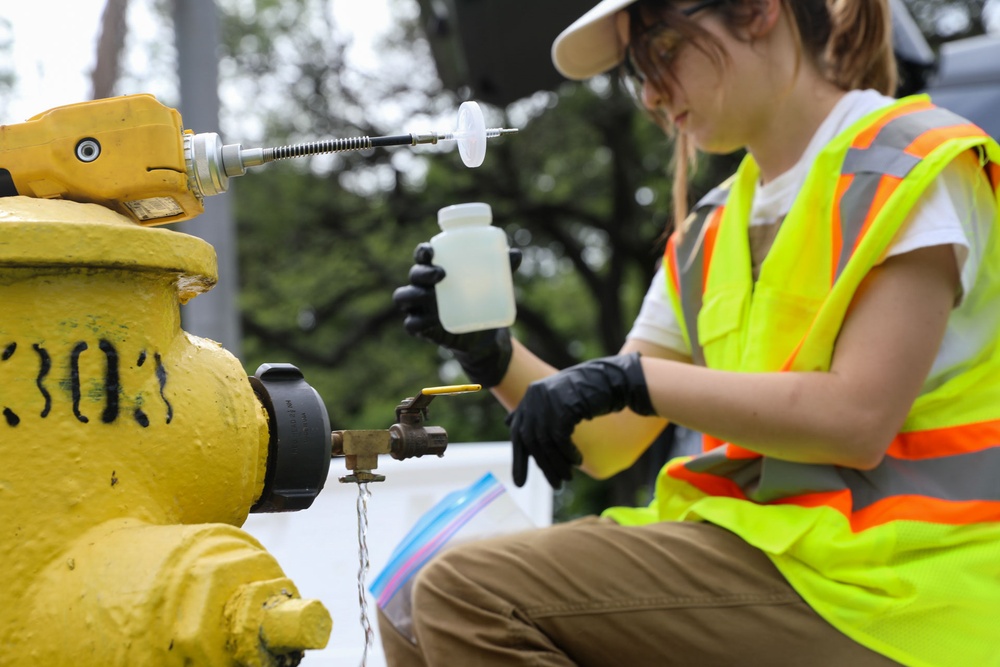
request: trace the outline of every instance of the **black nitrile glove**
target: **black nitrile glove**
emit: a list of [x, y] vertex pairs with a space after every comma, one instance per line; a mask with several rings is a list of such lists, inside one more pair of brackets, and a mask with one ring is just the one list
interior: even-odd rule
[[570, 439], [574, 428], [581, 421], [628, 408], [641, 415], [655, 415], [640, 362], [640, 353], [636, 353], [606, 357], [584, 362], [529, 385], [519, 405], [507, 418], [513, 446], [513, 481], [519, 488], [526, 482], [529, 455], [534, 458], [552, 487], [556, 489], [571, 478], [573, 467], [582, 464], [582, 456]]
[[[435, 287], [445, 276], [445, 271], [442, 267], [432, 264], [433, 250], [429, 243], [420, 243], [414, 251], [415, 264], [410, 269], [409, 284], [395, 290], [392, 297], [395, 304], [405, 315], [404, 328], [409, 334], [433, 342], [450, 350], [472, 382], [490, 388], [500, 383], [508, 368], [512, 353], [510, 333], [508, 328], [495, 329], [459, 334], [450, 333], [442, 327], [438, 314]], [[512, 272], [520, 265], [522, 257], [520, 250], [510, 249], [510, 261]]]

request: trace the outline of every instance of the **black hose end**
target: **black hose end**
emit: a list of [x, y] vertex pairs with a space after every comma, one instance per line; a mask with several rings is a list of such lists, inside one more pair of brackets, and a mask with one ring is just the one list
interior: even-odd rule
[[331, 431], [328, 413], [319, 393], [306, 382], [300, 370], [291, 364], [261, 364], [249, 380], [255, 392], [268, 414], [270, 437], [267, 468], [263, 493], [249, 511], [256, 513], [296, 511], [309, 508], [324, 486], [329, 472], [331, 456]]

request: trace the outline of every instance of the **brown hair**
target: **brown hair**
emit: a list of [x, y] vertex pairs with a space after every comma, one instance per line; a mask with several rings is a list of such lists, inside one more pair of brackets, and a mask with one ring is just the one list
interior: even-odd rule
[[[888, 95], [894, 94], [897, 83], [897, 69], [892, 47], [892, 28], [889, 0], [780, 0], [786, 13], [794, 19], [792, 26], [799, 49], [798, 58], [808, 58], [830, 82], [844, 90], [871, 88]], [[630, 43], [638, 39], [652, 21], [666, 21], [696, 48], [702, 51], [720, 68], [726, 57], [721, 45], [694, 19], [674, 10], [675, 0], [640, 0], [630, 7]], [[676, 137], [674, 159], [674, 220], [679, 225], [688, 215], [688, 173], [694, 168], [696, 152], [683, 135]], [[716, 9], [732, 31], [748, 25], [760, 14], [762, 0], [726, 0]], [[667, 80], [673, 77], [670, 67], [657, 66], [657, 54], [640, 50], [634, 54], [640, 68], [651, 76], [654, 85], [664, 88]], [[653, 112], [654, 121], [669, 132], [673, 129], [668, 120]]]

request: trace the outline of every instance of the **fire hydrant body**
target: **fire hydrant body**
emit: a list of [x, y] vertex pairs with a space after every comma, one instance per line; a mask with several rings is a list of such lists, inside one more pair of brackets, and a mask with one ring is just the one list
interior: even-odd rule
[[270, 553], [240, 527], [264, 489], [268, 463], [269, 419], [238, 360], [216, 343], [187, 334], [180, 327], [179, 305], [212, 287], [216, 279], [215, 251], [201, 239], [162, 228], [142, 227], [102, 206], [13, 196], [0, 199], [0, 351], [0, 513], [6, 534], [0, 545], [0, 570], [6, 603], [0, 607], [0, 665], [295, 665], [304, 649], [325, 647], [332, 623], [321, 603], [302, 599]]

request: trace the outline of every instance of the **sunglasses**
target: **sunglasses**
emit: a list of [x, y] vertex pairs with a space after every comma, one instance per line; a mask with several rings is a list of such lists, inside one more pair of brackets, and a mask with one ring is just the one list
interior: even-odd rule
[[[658, 22], [649, 26], [635, 39], [631, 41], [626, 49], [623, 64], [625, 76], [632, 81], [638, 92], [648, 79], [638, 61], [653, 62], [662, 67], [669, 66], [685, 42], [685, 37], [667, 22]], [[703, 10], [723, 4], [726, 0], [705, 0], [689, 7], [678, 10], [684, 17], [690, 17]], [[636, 52], [641, 50], [645, 57], [636, 58]]]

